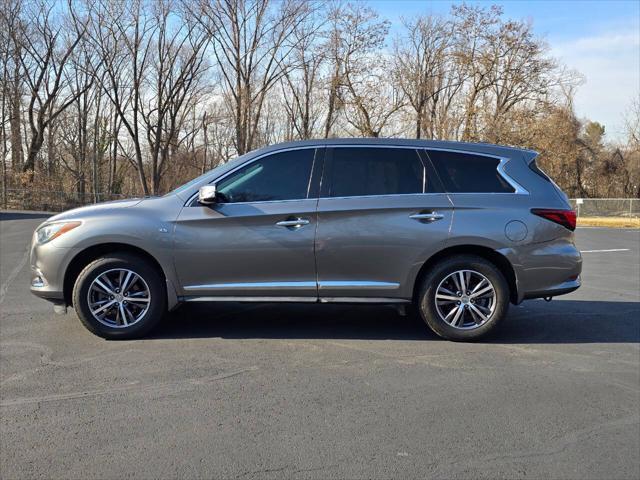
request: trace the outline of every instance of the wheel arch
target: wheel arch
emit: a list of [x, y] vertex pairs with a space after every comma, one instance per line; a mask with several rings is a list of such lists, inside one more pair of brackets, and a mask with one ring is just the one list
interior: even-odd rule
[[65, 303], [72, 306], [72, 294], [74, 285], [77, 278], [81, 271], [91, 262], [104, 255], [112, 253], [130, 253], [145, 259], [160, 273], [165, 281], [167, 288], [167, 298], [169, 309], [171, 309], [177, 301], [176, 293], [159, 261], [151, 254], [147, 251], [137, 246], [125, 243], [111, 242], [106, 243], [101, 243], [90, 246], [84, 249], [75, 255], [69, 264], [64, 274], [63, 291]]
[[515, 304], [518, 303], [518, 296], [517, 279], [515, 271], [510, 261], [501, 253], [489, 247], [471, 244], [465, 244], [452, 246], [439, 251], [427, 259], [420, 268], [414, 282], [413, 291], [413, 296], [414, 302], [418, 297], [421, 283], [433, 265], [442, 260], [452, 256], [465, 254], [476, 255], [494, 264], [501, 272], [507, 281], [510, 292], [510, 301]]

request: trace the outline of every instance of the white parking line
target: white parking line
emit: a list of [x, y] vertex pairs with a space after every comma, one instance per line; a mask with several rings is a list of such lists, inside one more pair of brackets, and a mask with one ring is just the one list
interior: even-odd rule
[[611, 252], [615, 252], [630, 251], [630, 249], [603, 249], [601, 250], [582, 250], [579, 252], [584, 253], [598, 253]]
[[5, 280], [0, 287], [0, 304], [3, 302], [9, 286], [14, 280], [24, 267], [29, 259], [30, 250], [30, 246], [31, 245], [27, 244], [27, 248], [24, 254], [20, 260], [17, 266], [13, 269]]

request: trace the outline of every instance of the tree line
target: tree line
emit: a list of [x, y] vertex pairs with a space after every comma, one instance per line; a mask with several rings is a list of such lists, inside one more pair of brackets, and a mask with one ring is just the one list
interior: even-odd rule
[[626, 139], [608, 143], [603, 125], [591, 120], [577, 118], [572, 102], [583, 78], [552, 57], [544, 40], [537, 36], [530, 22], [505, 18], [500, 6], [452, 5], [449, 15], [419, 15], [393, 25], [368, 4], [359, 2], [307, 0], [4, 0], [0, 9], [0, 41], [3, 202], [13, 189], [75, 192], [82, 199], [101, 199], [99, 195], [160, 195], [196, 175], [260, 146], [289, 140], [341, 137], [403, 137], [497, 143], [531, 148], [541, 153], [539, 163], [571, 197], [638, 197], [640, 193], [640, 104], [629, 101]]

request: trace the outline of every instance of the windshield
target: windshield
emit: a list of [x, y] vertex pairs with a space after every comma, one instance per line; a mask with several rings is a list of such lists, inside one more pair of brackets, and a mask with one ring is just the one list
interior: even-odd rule
[[212, 169], [186, 183], [167, 193], [165, 196], [173, 195], [182, 193], [206, 178], [212, 174]]
[[186, 183], [167, 193], [165, 196], [173, 195], [175, 194], [179, 195], [189, 190], [196, 185], [202, 182], [210, 176], [217, 177], [226, 172], [241, 164], [249, 158], [254, 156], [260, 153], [260, 149], [235, 158], [217, 166], [201, 175]]

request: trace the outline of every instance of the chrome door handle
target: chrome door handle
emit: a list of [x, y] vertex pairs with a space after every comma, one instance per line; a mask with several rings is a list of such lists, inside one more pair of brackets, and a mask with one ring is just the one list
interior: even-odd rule
[[308, 219], [296, 218], [298, 219], [280, 221], [276, 223], [277, 226], [288, 227], [300, 227], [306, 225], [310, 223]]
[[410, 215], [409, 218], [416, 220], [427, 221], [434, 221], [439, 220], [444, 218], [444, 215], [436, 212], [431, 212], [429, 213], [418, 213]]

